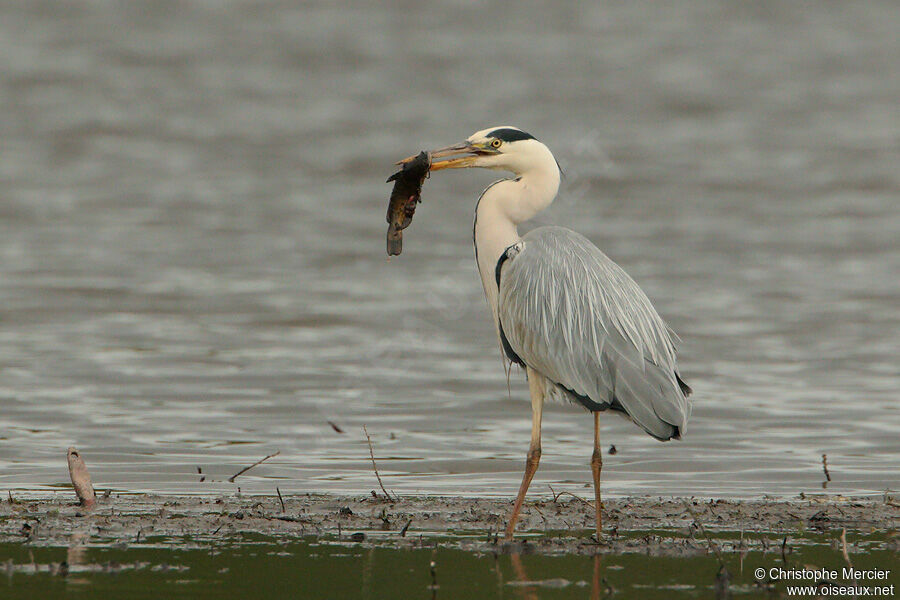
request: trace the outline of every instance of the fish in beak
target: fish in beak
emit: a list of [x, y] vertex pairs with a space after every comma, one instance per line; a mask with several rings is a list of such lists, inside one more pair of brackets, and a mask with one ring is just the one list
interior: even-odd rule
[[421, 200], [422, 186], [431, 166], [431, 158], [428, 152], [422, 152], [403, 164], [401, 170], [388, 178], [387, 182], [394, 182], [386, 218], [389, 225], [387, 236], [387, 252], [389, 256], [395, 256], [400, 254], [402, 250], [402, 231], [410, 225], [417, 205]]
[[399, 255], [402, 250], [402, 231], [410, 225], [417, 205], [421, 200], [421, 192], [423, 183], [430, 171], [455, 168], [462, 168], [480, 166], [477, 162], [481, 157], [498, 153], [489, 144], [466, 141], [454, 145], [408, 157], [395, 163], [403, 168], [389, 178], [387, 182], [394, 182], [386, 218], [389, 225], [387, 236], [387, 252], [389, 256]]

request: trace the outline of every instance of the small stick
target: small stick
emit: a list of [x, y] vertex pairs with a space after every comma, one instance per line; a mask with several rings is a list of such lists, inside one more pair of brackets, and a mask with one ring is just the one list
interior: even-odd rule
[[552, 496], [553, 494], [553, 500], [555, 504], [562, 493], [559, 494], [555, 493], [555, 492], [551, 485], [548, 484], [548, 488], [550, 489]]
[[67, 461], [70, 477], [74, 490], [79, 501], [82, 506], [89, 509], [93, 507], [96, 502], [96, 497], [88, 470], [82, 458], [76, 448], [70, 446], [67, 451]]
[[282, 496], [278, 487], [276, 487], [276, 491], [281, 505], [282, 513], [286, 512], [285, 511], [285, 505]]
[[280, 451], [276, 451], [275, 453], [266, 456], [255, 463], [241, 470], [237, 473], [229, 478], [228, 481], [234, 483], [235, 478], [239, 476], [253, 468], [261, 464], [265, 461], [276, 456], [280, 455]]
[[332, 428], [336, 433], [343, 434], [344, 430], [337, 425], [337, 424], [332, 421], [327, 421], [327, 422]]
[[823, 453], [822, 458], [822, 462], [824, 474], [826, 478], [827, 482], [831, 482], [831, 478], [828, 467], [827, 460], [827, 455]]
[[726, 567], [721, 553], [717, 545], [712, 540], [701, 523], [697, 520], [696, 516], [685, 500], [684, 504], [687, 511], [691, 516], [693, 518], [694, 522], [703, 534], [707, 541], [708, 547], [712, 549], [721, 566]]
[[540, 509], [536, 503], [531, 505], [531, 509], [532, 508], [539, 513], [538, 514], [542, 517], [542, 519], [545, 525], [547, 524], [547, 520], [544, 514]]
[[571, 492], [564, 490], [557, 493], [553, 490], [552, 486], [548, 485], [554, 497], [553, 500], [555, 504], [562, 495], [568, 495], [583, 503], [592, 508], [595, 507], [593, 503], [582, 498], [578, 496]]
[[371, 460], [375, 474], [382, 491], [389, 500], [393, 500], [390, 495], [384, 487], [377, 468], [374, 456], [373, 448], [371, 440], [368, 433], [365, 425], [363, 425], [364, 432], [366, 436]]
[[410, 518], [406, 524], [402, 529], [400, 533], [400, 537], [405, 537], [408, 530], [413, 520], [413, 519]]

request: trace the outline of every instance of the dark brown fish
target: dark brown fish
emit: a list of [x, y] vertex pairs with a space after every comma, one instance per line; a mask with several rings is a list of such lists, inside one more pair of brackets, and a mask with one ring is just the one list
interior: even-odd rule
[[389, 225], [387, 233], [387, 252], [389, 256], [395, 256], [400, 254], [402, 250], [402, 230], [410, 225], [416, 208], [417, 203], [421, 201], [421, 192], [423, 183], [431, 167], [431, 158], [430, 153], [423, 151], [411, 161], [403, 165], [402, 169], [388, 178], [387, 182], [395, 181], [390, 198], [386, 219]]

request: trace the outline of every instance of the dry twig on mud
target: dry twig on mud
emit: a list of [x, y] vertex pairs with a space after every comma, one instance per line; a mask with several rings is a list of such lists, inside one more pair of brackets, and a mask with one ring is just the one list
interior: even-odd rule
[[550, 489], [553, 496], [553, 502], [557, 503], [559, 498], [563, 495], [568, 495], [592, 508], [595, 507], [593, 503], [582, 498], [569, 491], [561, 491], [557, 493], [548, 483], [549, 490]]
[[371, 462], [372, 462], [373, 468], [375, 474], [380, 487], [385, 496], [389, 500], [395, 500], [387, 491], [384, 486], [376, 465], [372, 443], [366, 427], [367, 426], [363, 425], [364, 432], [367, 439]]
[[687, 511], [693, 519], [694, 523], [705, 537], [709, 548], [712, 549], [721, 566], [724, 566], [724, 560], [718, 547], [712, 540], [701, 523], [697, 519], [694, 513], [686, 501], [685, 500], [684, 505]]
[[406, 524], [402, 529], [400, 533], [400, 537], [405, 537], [408, 530], [413, 520], [411, 517]]
[[280, 455], [280, 451], [276, 451], [276, 452], [267, 456], [263, 458], [251, 465], [241, 470], [234, 475], [229, 478], [228, 481], [233, 483], [236, 478], [244, 473], [257, 466], [261, 464], [267, 460], [276, 456]]
[[694, 523], [706, 539], [709, 549], [712, 549], [720, 565], [719, 570], [715, 577], [714, 588], [717, 600], [723, 600], [730, 597], [729, 593], [730, 575], [721, 552], [717, 545], [714, 543], [701, 523], [697, 519], [691, 508], [686, 500], [684, 506], [693, 519]]

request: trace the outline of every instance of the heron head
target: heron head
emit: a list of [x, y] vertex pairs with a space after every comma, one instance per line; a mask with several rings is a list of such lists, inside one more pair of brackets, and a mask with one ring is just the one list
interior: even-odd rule
[[[432, 163], [431, 170], [477, 167], [509, 171], [521, 175], [531, 170], [550, 165], [558, 169], [558, 165], [547, 147], [525, 131], [511, 126], [489, 127], [475, 133], [463, 142], [431, 151]], [[415, 157], [410, 157], [397, 164], [403, 164]]]

